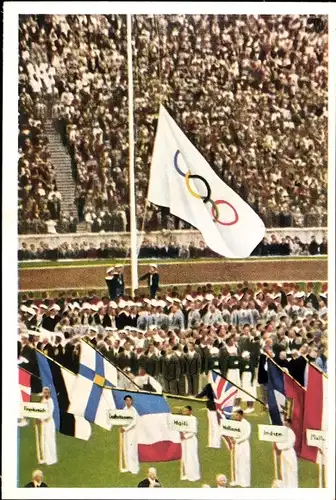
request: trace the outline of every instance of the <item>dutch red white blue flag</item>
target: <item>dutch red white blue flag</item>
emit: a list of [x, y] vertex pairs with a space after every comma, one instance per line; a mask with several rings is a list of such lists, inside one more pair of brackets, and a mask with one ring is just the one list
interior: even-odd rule
[[[163, 396], [156, 394], [141, 393], [141, 392], [136, 393], [132, 392], [133, 404], [139, 416], [138, 431], [138, 453], [140, 462], [162, 462], [180, 460], [182, 450], [180, 436], [179, 432], [171, 430], [167, 425], [167, 417], [171, 410], [167, 402]], [[120, 390], [112, 390], [116, 408], [123, 409], [125, 404], [123, 399], [129, 392]]]

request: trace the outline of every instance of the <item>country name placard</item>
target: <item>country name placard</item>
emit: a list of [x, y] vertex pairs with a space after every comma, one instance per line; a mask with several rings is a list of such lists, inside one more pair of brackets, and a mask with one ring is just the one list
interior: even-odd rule
[[258, 424], [258, 430], [259, 440], [264, 441], [281, 443], [287, 441], [288, 437], [288, 429], [284, 426], [268, 425]]
[[133, 414], [126, 410], [114, 409], [112, 409], [107, 411], [107, 420], [108, 424], [111, 424], [115, 426], [126, 426], [130, 425], [133, 421]]
[[242, 432], [242, 423], [238, 421], [233, 421], [225, 419], [222, 419], [221, 424], [221, 434], [224, 436], [235, 438], [239, 438], [241, 436]]
[[21, 415], [19, 416], [31, 418], [38, 419], [45, 416], [48, 412], [48, 405], [44, 403], [32, 402], [24, 402], [26, 403], [21, 403]]
[[325, 446], [326, 442], [326, 432], [322, 430], [316, 430], [308, 429], [306, 430], [307, 442], [308, 446], [319, 447], [317, 448], [322, 448]]
[[169, 414], [167, 418], [168, 418], [168, 427], [172, 430], [180, 432], [197, 432], [197, 428], [196, 419], [189, 417], [191, 416], [183, 415], [179, 415]]

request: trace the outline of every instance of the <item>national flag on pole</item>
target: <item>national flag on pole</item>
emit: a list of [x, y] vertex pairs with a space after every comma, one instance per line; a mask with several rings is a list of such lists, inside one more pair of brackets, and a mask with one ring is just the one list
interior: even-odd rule
[[21, 368], [19, 368], [19, 378], [20, 398], [20, 402], [30, 402], [31, 390], [31, 374]]
[[[138, 453], [140, 462], [163, 462], [176, 460], [180, 460], [181, 456], [181, 443], [179, 433], [168, 428], [167, 423], [167, 417], [171, 410], [164, 396], [138, 392], [134, 394], [132, 391], [133, 404], [139, 415], [139, 420], [137, 433], [138, 437]], [[127, 391], [113, 390], [116, 409], [123, 409], [125, 406], [124, 398], [128, 393]]]
[[25, 402], [29, 402], [31, 397], [31, 374], [23, 369], [18, 367], [19, 374], [18, 372], [19, 378], [19, 415], [18, 426], [21, 427], [28, 425], [28, 421], [26, 418], [22, 418], [21, 409], [21, 405]]
[[231, 418], [233, 408], [235, 400], [238, 394], [238, 388], [231, 383], [220, 375], [210, 370], [208, 377], [214, 394], [214, 400], [219, 418]]
[[116, 387], [118, 379], [117, 373], [117, 369], [110, 363], [97, 351], [84, 341], [81, 341], [80, 363], [78, 372], [71, 396], [70, 406], [68, 411], [76, 415], [80, 415], [90, 422], [97, 424], [105, 429], [110, 430], [112, 425], [107, 422], [107, 411], [115, 408], [111, 387]]
[[305, 394], [305, 389], [301, 386], [289, 375], [279, 367], [269, 357], [268, 368], [268, 402], [270, 419], [273, 425], [283, 425], [285, 418], [290, 418], [292, 422], [291, 426], [296, 436], [295, 449], [298, 454], [300, 452], [302, 444], [303, 421]]
[[306, 433], [307, 429], [314, 430], [322, 430], [327, 431], [328, 425], [327, 419], [328, 405], [328, 378], [318, 369], [311, 364], [307, 364], [307, 379], [306, 392], [303, 421], [303, 437], [300, 457], [309, 461], [316, 463], [319, 461], [319, 455], [317, 447], [308, 446]]
[[231, 258], [244, 258], [249, 256], [265, 235], [265, 226], [262, 220], [245, 201], [217, 176], [205, 159], [189, 140], [161, 104], [151, 165], [148, 198], [151, 203], [169, 208], [171, 213], [187, 222], [199, 230], [209, 248], [221, 255]]
[[[138, 391], [140, 388], [130, 377], [127, 377], [123, 371], [111, 361], [106, 358], [96, 349], [95, 345], [94, 345], [89, 342], [88, 341], [88, 345], [102, 356], [105, 361], [113, 367], [113, 375], [112, 375], [114, 378], [114, 370], [117, 370], [117, 381], [116, 386], [121, 389], [134, 391]], [[109, 370], [108, 366], [106, 370]]]
[[[219, 424], [222, 419], [231, 419], [233, 407], [238, 394], [238, 388], [236, 387], [223, 377], [220, 375], [212, 371], [210, 371], [208, 375], [208, 380], [211, 385], [214, 395], [214, 400], [217, 412], [218, 420]], [[228, 436], [223, 436], [226, 445], [231, 451], [232, 447], [232, 441]]]
[[49, 387], [54, 406], [53, 418], [55, 423], [56, 430], [63, 434], [87, 441], [91, 435], [91, 426], [85, 419], [80, 416], [74, 415], [68, 412], [74, 386], [76, 379], [76, 375], [62, 367], [51, 359], [38, 351], [36, 351], [37, 360], [43, 387]]

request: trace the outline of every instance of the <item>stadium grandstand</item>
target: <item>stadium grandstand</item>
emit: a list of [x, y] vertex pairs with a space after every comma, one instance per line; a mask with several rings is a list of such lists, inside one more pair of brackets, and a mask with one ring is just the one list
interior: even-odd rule
[[[188, 224], [170, 214], [168, 210], [152, 205], [146, 209], [147, 186], [159, 103], [163, 103], [189, 138], [223, 180], [233, 188], [260, 216], [267, 227], [327, 227], [327, 118], [328, 84], [327, 61], [328, 39], [326, 17], [294, 16], [162, 15], [134, 17], [134, 107], [136, 134], [136, 185], [138, 230], [191, 229]], [[128, 146], [126, 16], [118, 15], [20, 15], [19, 74], [19, 234], [129, 231], [128, 168]]]

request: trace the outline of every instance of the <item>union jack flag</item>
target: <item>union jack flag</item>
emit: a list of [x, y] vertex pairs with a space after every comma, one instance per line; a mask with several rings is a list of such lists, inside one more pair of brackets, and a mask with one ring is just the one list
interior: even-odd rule
[[[214, 395], [214, 400], [216, 407], [219, 424], [222, 418], [230, 419], [232, 414], [234, 403], [238, 393], [238, 388], [217, 373], [210, 371], [208, 376]], [[224, 435], [225, 442], [229, 449], [231, 449], [232, 445], [231, 439]]]
[[232, 413], [233, 406], [238, 393], [238, 388], [217, 373], [210, 371], [209, 374], [209, 383], [211, 384], [214, 394], [214, 400], [219, 418], [230, 418]]

